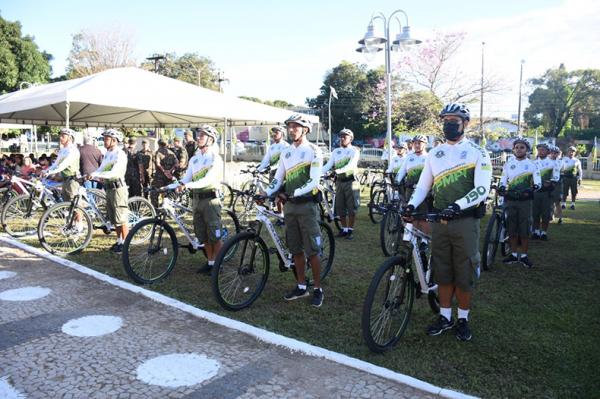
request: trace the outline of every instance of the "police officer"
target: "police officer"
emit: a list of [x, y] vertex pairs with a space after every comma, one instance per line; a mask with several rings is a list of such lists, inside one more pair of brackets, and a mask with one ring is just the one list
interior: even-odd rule
[[553, 159], [548, 156], [550, 148], [546, 143], [541, 143], [537, 145], [538, 157], [535, 161], [538, 170], [541, 177], [541, 186], [539, 190], [534, 193], [533, 204], [533, 228], [532, 239], [540, 239], [544, 241], [548, 240], [547, 232], [552, 212], [552, 193], [557, 185], [560, 178], [560, 173], [559, 164]]
[[114, 129], [110, 129], [102, 133], [104, 141], [104, 145], [107, 151], [99, 168], [89, 176], [92, 178], [102, 179], [106, 194], [106, 208], [109, 221], [115, 226], [117, 238], [117, 242], [109, 249], [116, 253], [122, 252], [123, 244], [128, 232], [128, 190], [124, 179], [127, 168], [127, 156], [123, 150], [119, 148], [119, 143], [123, 142], [123, 133]]
[[319, 214], [316, 196], [319, 181], [322, 174], [323, 159], [321, 150], [316, 146], [310, 143], [307, 136], [312, 127], [312, 123], [299, 114], [295, 114], [288, 118], [285, 122], [292, 145], [283, 151], [279, 165], [274, 178], [265, 192], [269, 196], [277, 194], [279, 200], [284, 202], [284, 207], [286, 239], [289, 250], [293, 254], [297, 283], [296, 287], [284, 296], [284, 300], [295, 300], [309, 295], [306, 284], [305, 277], [306, 258], [308, 257], [314, 275], [314, 289], [311, 304], [315, 307], [320, 307], [323, 302], [323, 292], [321, 287], [320, 274], [321, 266], [319, 257], [321, 238], [319, 223]]
[[136, 140], [133, 138], [129, 138], [127, 147], [125, 148], [125, 152], [127, 156], [127, 167], [125, 177], [125, 181], [128, 188], [129, 197], [141, 195], [140, 169], [139, 167], [137, 154], [135, 150], [136, 144]]
[[173, 145], [172, 150], [177, 158], [179, 163], [178, 167], [174, 173], [174, 178], [175, 176], [178, 180], [187, 168], [188, 164], [188, 152], [183, 146], [179, 137], [175, 137], [173, 141]]
[[[179, 165], [179, 162], [175, 154], [167, 148], [167, 143], [161, 139], [158, 142], [159, 147], [155, 154], [154, 164], [155, 168], [154, 176], [151, 185], [156, 188], [161, 188], [171, 183], [173, 179], [173, 175]], [[156, 209], [159, 205], [158, 199], [159, 193], [155, 192], [151, 192], [151, 202]]]
[[186, 130], [184, 134], [184, 145], [188, 155], [188, 159], [191, 159], [195, 154], [198, 148], [192, 132], [191, 130]]
[[[484, 202], [488, 195], [491, 184], [492, 168], [489, 154], [483, 149], [465, 138], [465, 130], [470, 120], [470, 110], [462, 103], [452, 103], [445, 106], [440, 113], [446, 143], [434, 148], [429, 154], [412, 197], [403, 211], [403, 216], [408, 216], [426, 199], [431, 189], [434, 199], [433, 206], [438, 212], [443, 223], [432, 223], [431, 262], [434, 283], [438, 284], [440, 311], [439, 319], [426, 330], [428, 335], [437, 335], [456, 326], [456, 336], [458, 340], [469, 341], [473, 337], [468, 322], [473, 290], [479, 266], [479, 220], [485, 207]], [[452, 300], [455, 296], [458, 303], [458, 320], [456, 324], [452, 316]]]
[[575, 155], [577, 151], [576, 147], [570, 146], [567, 150], [566, 155], [562, 160], [561, 178], [563, 182], [563, 198], [562, 209], [566, 209], [566, 202], [570, 190], [571, 193], [571, 202], [570, 209], [575, 211], [575, 203], [579, 185], [581, 184], [582, 174], [581, 162]]
[[[151, 179], [154, 173], [154, 153], [150, 150], [148, 141], [144, 138], [142, 141], [142, 146], [141, 150], [136, 153], [139, 172], [141, 187], [143, 189], [150, 187]], [[148, 197], [147, 193], [144, 193], [144, 197]]]
[[360, 188], [356, 177], [360, 155], [359, 149], [352, 145], [354, 135], [350, 129], [344, 129], [339, 132], [340, 142], [340, 147], [334, 150], [328, 161], [323, 167], [323, 175], [333, 168], [336, 175], [335, 215], [340, 218], [340, 222], [343, 228], [338, 237], [344, 237], [349, 240], [353, 240], [353, 234], [355, 219], [360, 203]]

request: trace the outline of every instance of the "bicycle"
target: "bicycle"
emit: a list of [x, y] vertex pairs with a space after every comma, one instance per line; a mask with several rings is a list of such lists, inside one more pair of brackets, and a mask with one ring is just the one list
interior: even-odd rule
[[[244, 170], [239, 171], [242, 174], [248, 174], [253, 175], [251, 179], [244, 182], [239, 190], [250, 193], [250, 196], [242, 196], [241, 199], [242, 203], [237, 205], [242, 205], [242, 207], [246, 207], [246, 201], [250, 201], [252, 204], [252, 197], [260, 192], [264, 192], [270, 183], [264, 175], [269, 172], [269, 167], [263, 171], [258, 171], [258, 166], [254, 166]], [[235, 208], [236, 204], [234, 201], [233, 205]]]
[[381, 206], [381, 211], [384, 215], [380, 225], [380, 243], [384, 256], [392, 256], [398, 252], [399, 245], [404, 229], [404, 225], [400, 213], [401, 203], [397, 200]]
[[387, 205], [392, 201], [398, 201], [402, 202], [402, 200], [399, 187], [391, 181], [391, 177], [386, 177], [381, 181], [377, 181], [371, 186], [370, 201], [368, 206], [369, 210], [369, 217], [374, 225], [381, 223], [384, 215], [383, 211], [387, 209]]
[[52, 205], [61, 200], [58, 188], [50, 188], [50, 181], [46, 179], [39, 179], [35, 178], [30, 181], [18, 177], [13, 175], [10, 182], [24, 192], [9, 199], [4, 206], [0, 215], [0, 222], [5, 231], [12, 237], [19, 238], [34, 236], [37, 232], [38, 223], [42, 214]]
[[[107, 235], [114, 231], [115, 227], [108, 219], [106, 213], [106, 198], [104, 192], [94, 189], [87, 189], [81, 184], [77, 194], [70, 201], [60, 202], [53, 205], [46, 210], [40, 219], [37, 227], [38, 239], [43, 248], [53, 254], [66, 255], [78, 253], [87, 247], [91, 241], [93, 229], [100, 229]], [[154, 217], [156, 213], [150, 201], [142, 197], [132, 197], [128, 199], [129, 214], [128, 225], [132, 225], [146, 218]]]
[[[199, 242], [184, 219], [185, 214], [193, 214], [191, 209], [172, 200], [169, 196], [165, 196], [161, 205], [157, 211], [155, 217], [142, 220], [132, 227], [124, 242], [122, 262], [127, 275], [138, 284], [148, 285], [160, 282], [169, 276], [176, 264], [179, 248], [186, 248], [192, 255], [198, 251], [204, 251], [204, 244]], [[226, 216], [222, 220], [222, 228], [220, 234], [223, 240], [240, 231], [239, 222], [233, 211], [223, 208]], [[169, 224], [169, 220], [175, 223], [188, 243], [184, 245], [179, 242], [174, 228]], [[159, 189], [151, 188], [144, 191], [170, 192], [175, 188], [165, 188]]]
[[361, 194], [365, 188], [372, 186], [375, 181], [381, 180], [384, 173], [384, 171], [380, 169], [372, 169], [368, 166], [359, 177], [359, 181], [361, 188]]
[[[426, 295], [431, 309], [435, 314], [439, 313], [439, 300], [436, 286], [433, 282], [430, 264], [430, 237], [416, 228], [408, 222], [404, 228], [404, 239], [412, 249], [404, 254], [391, 257], [385, 260], [375, 273], [369, 286], [362, 310], [361, 325], [363, 338], [371, 351], [379, 353], [391, 350], [399, 341], [407, 328], [410, 318], [415, 297]], [[438, 221], [438, 214], [414, 214], [412, 218], [433, 222]]]
[[[498, 248], [499, 246], [502, 256], [507, 256], [511, 252], [510, 243], [507, 231], [507, 210], [511, 208], [504, 203], [505, 199], [519, 200], [526, 190], [509, 190], [502, 194], [499, 193], [496, 186], [493, 209], [487, 224], [482, 251], [483, 255], [481, 265], [483, 270], [488, 271], [492, 269]], [[531, 193], [528, 193], [530, 199]]]
[[342, 226], [339, 217], [335, 215], [335, 208], [334, 210], [336, 193], [333, 183], [334, 181], [334, 175], [331, 174], [326, 176], [322, 176], [321, 181], [318, 187], [321, 194], [319, 205], [321, 220], [329, 223], [333, 222], [338, 232], [342, 231]]
[[[284, 273], [291, 269], [296, 277], [296, 272], [292, 255], [285, 245], [283, 241], [281, 232], [277, 232], [276, 228], [271, 219], [279, 221], [279, 225], [283, 225], [283, 217], [276, 213], [269, 210], [263, 205], [256, 204], [256, 220], [249, 229], [234, 236], [227, 240], [216, 258], [212, 273], [212, 291], [218, 303], [227, 310], [237, 311], [250, 306], [260, 295], [266, 284], [270, 269], [270, 254], [276, 254], [279, 261], [279, 270]], [[319, 254], [321, 266], [320, 276], [322, 282], [330, 272], [333, 262], [335, 251], [335, 243], [331, 227], [323, 221], [319, 221], [321, 239], [320, 243], [321, 249]], [[263, 225], [275, 248], [269, 248], [261, 236]], [[307, 258], [306, 285], [312, 285], [312, 269]]]

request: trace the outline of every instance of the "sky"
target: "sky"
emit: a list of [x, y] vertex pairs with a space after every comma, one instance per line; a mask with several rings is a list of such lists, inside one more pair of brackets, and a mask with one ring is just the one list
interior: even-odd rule
[[[523, 82], [563, 63], [570, 70], [582, 68], [600, 68], [600, 2], [593, 0], [465, 0], [458, 2], [427, 0], [416, 2], [339, 0], [335, 1], [306, 0], [301, 2], [259, 0], [255, 1], [114, 0], [92, 1], [0, 0], [0, 14], [4, 19], [21, 22], [24, 34], [34, 36], [39, 48], [52, 54], [55, 58], [52, 64], [54, 76], [63, 75], [74, 35], [84, 29], [93, 30], [118, 29], [132, 36], [138, 62], [155, 53], [176, 52], [179, 56], [189, 51], [211, 58], [229, 81], [223, 88], [229, 94], [257, 97], [266, 100], [280, 99], [302, 106], [306, 98], [318, 96], [325, 74], [343, 60], [365, 63], [372, 69], [384, 63], [383, 53], [369, 60], [355, 51], [373, 13], [380, 12], [388, 16], [401, 5], [407, 14], [413, 37], [425, 39], [439, 32], [465, 32], [465, 40], [454, 60], [469, 80], [480, 81], [482, 45], [484, 41], [484, 73], [500, 78], [506, 88], [502, 94], [484, 97], [484, 116], [510, 117], [517, 114], [520, 65], [523, 59]], [[526, 105], [526, 97], [531, 88], [523, 84], [523, 110]], [[479, 104], [471, 104], [471, 110], [476, 117], [479, 113]], [[391, 35], [397, 34], [398, 27], [391, 24]], [[392, 62], [400, 57], [392, 53]]]

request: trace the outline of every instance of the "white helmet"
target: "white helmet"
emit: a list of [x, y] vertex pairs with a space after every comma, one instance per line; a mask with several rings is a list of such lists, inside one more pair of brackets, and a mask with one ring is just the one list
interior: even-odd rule
[[284, 136], [282, 137], [286, 137], [287, 131], [284, 127], [280, 126], [275, 126], [270, 129], [271, 133], [280, 133]]
[[296, 123], [304, 127], [308, 128], [309, 133], [310, 132], [312, 128], [312, 123], [303, 116], [299, 114], [293, 114], [284, 122], [286, 126], [290, 124], [291, 123]]
[[348, 135], [349, 136], [353, 139], [354, 139], [354, 135], [352, 131], [349, 129], [345, 128], [341, 130], [338, 135], [340, 136], [344, 135]]
[[75, 131], [69, 128], [61, 128], [59, 134], [65, 134], [71, 136], [72, 140], [75, 140]]
[[196, 129], [196, 133], [203, 133], [210, 137], [212, 137], [215, 143], [219, 139], [219, 134], [215, 128], [209, 125], [205, 124]]
[[419, 141], [424, 143], [427, 144], [428, 142], [428, 140], [426, 136], [421, 134], [417, 134], [417, 135], [413, 137], [412, 141], [415, 142]]
[[123, 133], [115, 129], [110, 129], [103, 132], [102, 135], [103, 136], [111, 137], [117, 139], [118, 142], [122, 142], [123, 140]]

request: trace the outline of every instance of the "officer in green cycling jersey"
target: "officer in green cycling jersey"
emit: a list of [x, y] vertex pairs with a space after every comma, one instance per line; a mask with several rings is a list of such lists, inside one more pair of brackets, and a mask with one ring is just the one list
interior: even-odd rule
[[578, 191], [578, 187], [581, 183], [582, 175], [581, 161], [575, 156], [577, 151], [576, 147], [572, 146], [567, 149], [566, 155], [562, 160], [562, 167], [560, 175], [563, 182], [563, 198], [562, 209], [566, 209], [566, 203], [569, 192], [571, 192], [571, 202], [570, 209], [575, 211], [575, 202]]
[[312, 127], [312, 123], [299, 114], [294, 114], [284, 122], [293, 144], [282, 152], [279, 164], [275, 176], [266, 191], [267, 196], [277, 195], [278, 200], [284, 202], [284, 211], [287, 246], [293, 256], [296, 272], [297, 286], [284, 296], [284, 300], [295, 300], [309, 295], [305, 279], [306, 257], [308, 257], [314, 277], [314, 286], [313, 297], [311, 301], [312, 306], [318, 307], [322, 305], [324, 297], [320, 279], [320, 262], [319, 253], [321, 249], [321, 240], [317, 199], [318, 185], [322, 174], [323, 158], [321, 150], [309, 142], [307, 136]]
[[[407, 155], [395, 178], [397, 184], [404, 183], [405, 197], [407, 200], [411, 197], [418, 182], [424, 167], [427, 156], [426, 146], [428, 141], [426, 136], [419, 134], [412, 139], [413, 145], [413, 151]], [[428, 235], [430, 232], [429, 223], [418, 220], [413, 221], [414, 226]], [[427, 201], [424, 201], [417, 209], [417, 213], [428, 213], [428, 208]]]
[[513, 156], [505, 163], [498, 189], [499, 194], [505, 197], [504, 207], [506, 211], [507, 227], [512, 253], [502, 261], [505, 263], [520, 262], [528, 268], [534, 266], [527, 256], [532, 210], [532, 203], [534, 191], [540, 187], [541, 182], [537, 164], [526, 157], [531, 147], [529, 143], [525, 138], [519, 137], [513, 141]]
[[351, 144], [355, 134], [349, 129], [342, 129], [339, 134], [341, 146], [333, 151], [328, 161], [323, 167], [323, 173], [325, 174], [333, 168], [336, 176], [335, 214], [340, 220], [343, 229], [337, 236], [344, 237], [348, 240], [352, 240], [355, 220], [355, 216], [360, 204], [360, 188], [356, 177], [360, 155], [359, 149]]
[[[452, 103], [445, 106], [440, 113], [446, 143], [432, 149], [428, 156], [414, 192], [403, 212], [403, 216], [410, 220], [410, 216], [425, 199], [431, 190], [434, 198], [433, 205], [443, 223], [432, 223], [431, 264], [434, 282], [438, 285], [438, 292], [440, 304], [440, 314], [437, 321], [427, 329], [427, 335], [437, 335], [456, 326], [456, 338], [462, 341], [469, 341], [473, 337], [468, 322], [473, 289], [479, 272], [479, 222], [478, 218], [482, 217], [491, 184], [492, 170], [491, 162], [487, 151], [466, 139], [464, 133], [470, 119], [470, 111], [464, 104]], [[452, 317], [452, 297], [456, 297], [458, 304], [458, 321], [455, 323]]]
[[534, 193], [533, 206], [533, 226], [532, 239], [540, 239], [544, 241], [548, 240], [547, 233], [552, 211], [552, 193], [557, 185], [560, 177], [560, 170], [556, 161], [549, 156], [550, 147], [545, 143], [541, 143], [537, 145], [538, 154], [538, 158], [534, 161], [537, 167], [542, 180], [540, 189]]
[[[552, 192], [551, 200], [552, 204], [551, 206], [552, 210], [553, 220], [556, 218], [558, 224], [562, 224], [562, 209], [561, 205], [562, 197], [562, 179], [560, 179], [560, 171], [559, 173], [559, 179], [557, 184]], [[558, 146], [554, 145], [550, 149], [550, 158], [554, 159], [556, 163], [558, 170], [561, 171], [562, 169], [562, 152]]]

